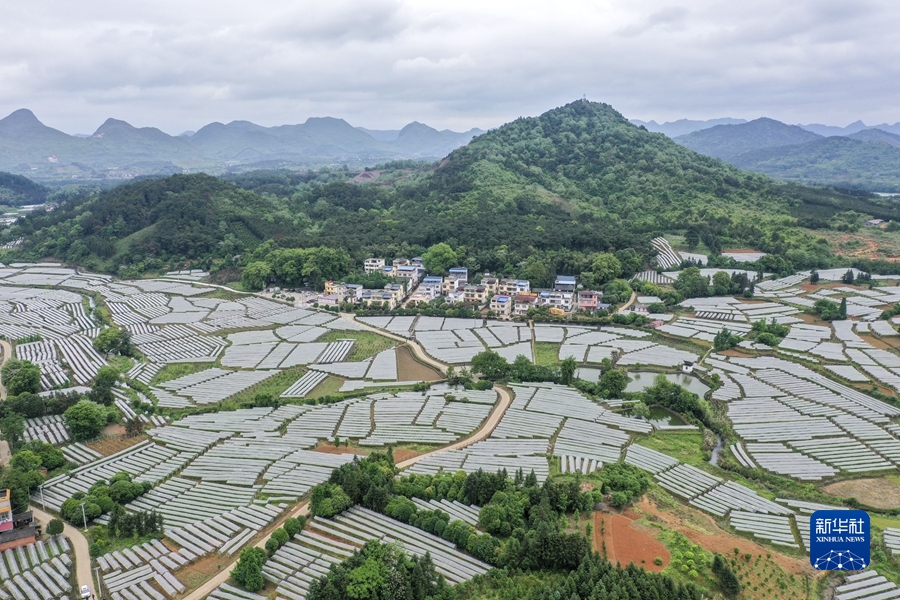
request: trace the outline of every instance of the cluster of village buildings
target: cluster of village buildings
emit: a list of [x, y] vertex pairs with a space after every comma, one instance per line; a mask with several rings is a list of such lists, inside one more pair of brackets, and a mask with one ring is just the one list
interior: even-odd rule
[[441, 296], [448, 305], [467, 305], [477, 309], [486, 307], [497, 317], [503, 319], [526, 315], [531, 308], [548, 307], [551, 313], [562, 315], [578, 310], [595, 311], [608, 308], [602, 301], [602, 291], [578, 290], [575, 276], [557, 275], [552, 289], [532, 289], [529, 281], [485, 274], [478, 283], [470, 282], [468, 268], [450, 268], [446, 277], [427, 275], [420, 258], [393, 260], [391, 264], [380, 258], [369, 258], [364, 263], [365, 274], [381, 273], [400, 282], [388, 284], [382, 289], [365, 289], [362, 285], [330, 281], [326, 283], [324, 293], [318, 297], [318, 305], [335, 306], [350, 303], [365, 306], [380, 305], [392, 309], [402, 305], [415, 306], [422, 302], [431, 302]]

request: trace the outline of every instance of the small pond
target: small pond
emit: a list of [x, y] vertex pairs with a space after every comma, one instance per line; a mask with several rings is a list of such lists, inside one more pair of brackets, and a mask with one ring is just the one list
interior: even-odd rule
[[576, 377], [593, 383], [598, 383], [601, 375], [602, 375], [602, 370], [595, 368], [581, 367], [576, 370]]
[[[700, 380], [694, 376], [682, 373], [664, 375], [669, 381], [680, 385], [692, 392], [702, 397], [710, 388]], [[626, 387], [625, 392], [639, 392], [653, 385], [654, 379], [660, 374], [652, 372], [629, 372], [628, 375], [631, 380]]]
[[667, 426], [683, 426], [688, 424], [680, 416], [661, 407], [657, 406], [650, 407], [650, 415], [648, 420], [657, 428], [664, 428]]

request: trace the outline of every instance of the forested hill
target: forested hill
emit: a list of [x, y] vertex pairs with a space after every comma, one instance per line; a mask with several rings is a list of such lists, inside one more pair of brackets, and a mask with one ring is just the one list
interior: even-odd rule
[[0, 172], [0, 205], [11, 206], [17, 206], [42, 203], [46, 201], [48, 193], [47, 188], [30, 180], [22, 176], [4, 172]]
[[23, 243], [0, 260], [53, 258], [127, 275], [185, 265], [231, 271], [271, 255], [278, 248], [330, 247], [346, 251], [338, 263], [352, 265], [369, 256], [416, 256], [440, 241], [451, 245], [457, 262], [474, 270], [488, 270], [531, 279], [536, 286], [548, 285], [556, 273], [579, 273], [588, 270], [597, 252], [615, 252], [625, 277], [644, 267], [652, 253], [649, 241], [654, 235], [696, 232], [707, 248], [750, 247], [785, 258], [792, 268], [824, 267], [834, 263], [827, 246], [797, 226], [798, 220], [827, 228], [829, 217], [848, 209], [886, 219], [900, 219], [900, 211], [894, 204], [863, 195], [849, 196], [833, 191], [779, 183], [684, 148], [666, 137], [631, 124], [608, 105], [578, 101], [533, 118], [522, 118], [481, 136], [435, 165], [392, 163], [360, 175], [344, 170], [254, 172], [229, 176], [228, 182], [203, 175], [180, 175], [153, 181], [139, 181], [68, 203], [53, 213], [34, 215], [2, 232], [1, 243], [23, 238]]

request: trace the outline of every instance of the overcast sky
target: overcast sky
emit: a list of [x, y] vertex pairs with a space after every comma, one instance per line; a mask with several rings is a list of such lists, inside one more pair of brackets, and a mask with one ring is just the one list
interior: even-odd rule
[[330, 0], [326, 2], [293, 2], [282, 0], [163, 0], [128, 2], [105, 0], [4, 0], [0, 5], [0, 117], [21, 107], [31, 108], [44, 123], [70, 133], [92, 133], [108, 116], [123, 119], [137, 126], [155, 126], [174, 134], [215, 121], [248, 120], [265, 125], [302, 122], [311, 116], [336, 116], [367, 128], [397, 128], [413, 120], [457, 130], [494, 127], [519, 116], [535, 115], [581, 96], [610, 103], [629, 118], [664, 120], [696, 118], [768, 116], [792, 123], [846, 124], [859, 118], [870, 124], [900, 122], [900, 8], [896, 0], [693, 0], [681, 4], [652, 0], [539, 1], [441, 0]]

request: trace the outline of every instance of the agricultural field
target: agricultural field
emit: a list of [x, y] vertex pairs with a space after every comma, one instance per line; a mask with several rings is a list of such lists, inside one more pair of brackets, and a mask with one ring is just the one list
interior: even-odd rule
[[[407, 474], [432, 475], [486, 471], [533, 473], [538, 482], [566, 478], [597, 489], [607, 464], [625, 463], [645, 473], [651, 482], [646, 496], [624, 509], [591, 514], [593, 547], [610, 558], [714, 589], [709, 566], [713, 553], [723, 554], [744, 586], [743, 598], [816, 598], [827, 583], [808, 566], [809, 515], [817, 508], [859, 503], [872, 513], [880, 552], [875, 555], [876, 580], [858, 579], [859, 588], [900, 583], [894, 552], [900, 552], [900, 438], [898, 318], [880, 320], [882, 311], [900, 301], [896, 278], [865, 287], [839, 282], [846, 271], [820, 272], [819, 284], [808, 284], [808, 274], [758, 282], [754, 300], [720, 297], [687, 300], [657, 328], [535, 324], [427, 317], [368, 317], [355, 320], [244, 295], [211, 294], [192, 279], [123, 281], [71, 271], [57, 265], [13, 265], [0, 271], [0, 333], [14, 342], [14, 355], [40, 364], [45, 390], [88, 384], [109, 359], [92, 347], [107, 314], [112, 324], [128, 331], [141, 356], [114, 391], [123, 418], [143, 420], [145, 436], [75, 443], [61, 418], [28, 419], [22, 436], [59, 446], [74, 467], [48, 480], [33, 503], [58, 512], [66, 499], [123, 470], [152, 489], [125, 506], [131, 512], [155, 510], [165, 517], [164, 539], [118, 548], [96, 559], [106, 593], [146, 600], [178, 596], [226, 570], [243, 548], [261, 541], [338, 467], [372, 451], [396, 446]], [[603, 400], [555, 383], [514, 383], [482, 392], [433, 383], [441, 374], [412, 358], [413, 343], [444, 365], [467, 366], [475, 354], [490, 348], [511, 362], [519, 355], [546, 366], [572, 356], [580, 366], [596, 369], [608, 358], [650, 386], [657, 372], [675, 377], [686, 360], [695, 365], [677, 381], [702, 383], [703, 403], [718, 417], [716, 433], [696, 420], [631, 414], [629, 396]], [[449, 551], [444, 541], [378, 513], [355, 508], [332, 520], [316, 518], [267, 562], [265, 579], [279, 598], [302, 600], [308, 587], [302, 573], [322, 573], [373, 538], [404, 541], [409, 552], [430, 552], [440, 573], [459, 584], [490, 568], [462, 550]], [[848, 320], [824, 321], [807, 311], [819, 300], [846, 301]], [[786, 328], [771, 346], [756, 340], [751, 326], [761, 319]], [[209, 598], [257, 600], [225, 581]], [[726, 328], [740, 338], [733, 350], [713, 350], [714, 337]], [[478, 507], [447, 507], [458, 518], [476, 522]], [[359, 323], [408, 339], [405, 346]]]

